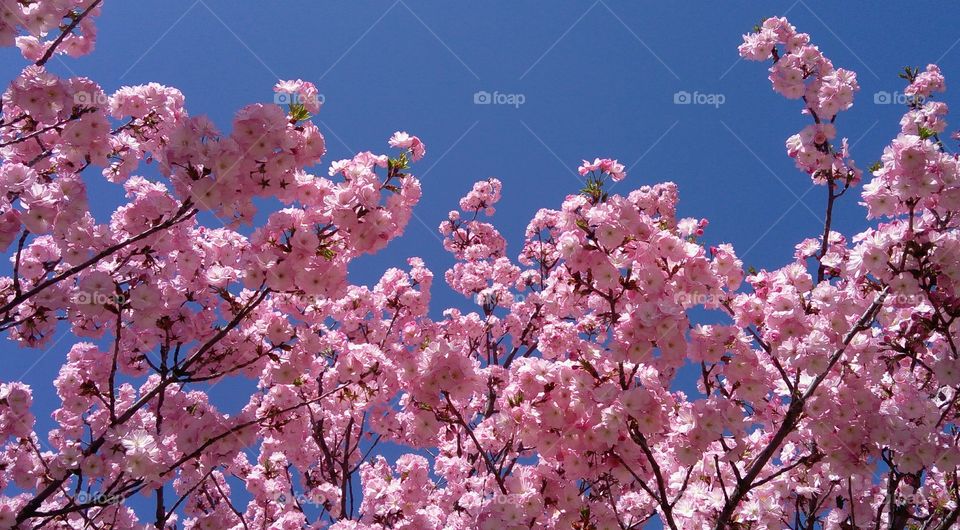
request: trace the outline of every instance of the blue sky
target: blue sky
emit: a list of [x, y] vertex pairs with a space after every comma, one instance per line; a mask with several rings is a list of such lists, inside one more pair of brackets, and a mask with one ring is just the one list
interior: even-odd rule
[[[742, 34], [767, 15], [785, 15], [840, 67], [856, 70], [861, 87], [854, 106], [838, 118], [839, 135], [850, 137], [853, 155], [861, 167], [869, 167], [896, 132], [902, 106], [881, 103], [904, 88], [897, 74], [904, 67], [939, 62], [950, 86], [960, 78], [960, 34], [955, 25], [958, 6], [949, 3], [936, 7], [935, 16], [918, 16], [893, 2], [642, 2], [606, 0], [575, 2], [397, 0], [382, 2], [317, 2], [226, 0], [110, 0], [100, 18], [97, 50], [87, 58], [51, 60], [50, 68], [60, 74], [89, 76], [110, 92], [122, 86], [154, 81], [183, 90], [191, 114], [206, 114], [227, 131], [234, 111], [247, 103], [272, 101], [272, 87], [278, 78], [302, 78], [315, 83], [327, 102], [316, 119], [327, 139], [329, 162], [362, 150], [386, 151], [385, 141], [395, 129], [419, 135], [428, 145], [428, 155], [415, 169], [423, 180], [424, 196], [404, 237], [376, 256], [358, 261], [350, 276], [356, 282], [373, 283], [388, 266], [401, 265], [408, 256], [421, 255], [440, 277], [452, 262], [436, 238], [436, 227], [474, 180], [496, 175], [505, 185], [496, 218], [515, 257], [527, 222], [540, 207], [554, 207], [581, 187], [574, 170], [582, 158], [613, 157], [628, 165], [629, 177], [614, 189], [621, 194], [641, 185], [671, 180], [681, 187], [680, 215], [710, 219], [704, 243], [732, 242], [747, 266], [772, 269], [790, 261], [795, 243], [820, 231], [825, 189], [813, 186], [784, 153], [784, 140], [808, 123], [798, 104], [771, 92], [765, 65], [738, 60], [736, 49]], [[46, 353], [5, 348], [3, 379], [25, 379], [46, 395], [72, 338], [66, 336]], [[841, 199], [834, 224], [850, 235], [866, 226], [856, 192]], [[122, 199], [120, 190], [91, 173], [92, 202], [100, 220]], [[24, 65], [15, 50], [0, 50], [0, 70], [7, 81]], [[439, 280], [435, 292], [435, 314], [450, 304], [464, 305]], [[722, 105], [674, 104], [678, 91], [722, 101]], [[475, 95], [482, 90], [523, 105], [475, 104]], [[39, 400], [41, 421], [54, 402]]]

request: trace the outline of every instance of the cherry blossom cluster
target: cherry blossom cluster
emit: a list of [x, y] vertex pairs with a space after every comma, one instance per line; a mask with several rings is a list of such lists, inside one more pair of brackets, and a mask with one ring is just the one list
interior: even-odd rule
[[282, 81], [275, 86], [274, 90], [280, 100], [288, 99], [288, 104], [295, 105], [301, 105], [306, 112], [313, 114], [317, 114], [320, 110], [322, 104], [321, 97], [318, 90], [312, 83], [298, 79], [296, 80]]
[[[183, 93], [155, 83], [107, 92], [87, 78], [59, 78], [37, 63], [26, 67], [5, 89], [0, 124], [0, 246], [10, 260], [0, 284], [0, 333], [31, 355], [61, 330], [73, 339], [50, 388], [0, 381], [0, 528], [421, 530], [468, 529], [640, 528], [654, 518], [671, 530], [774, 528], [839, 530], [871, 528], [949, 530], [960, 522], [960, 160], [943, 145], [948, 106], [932, 98], [946, 88], [938, 67], [905, 70], [909, 106], [862, 193], [870, 228], [846, 235], [833, 225], [832, 207], [861, 178], [842, 139], [836, 148], [836, 113], [851, 107], [856, 75], [837, 68], [785, 19], [773, 18], [745, 37], [741, 55], [771, 61], [774, 90], [803, 103], [814, 122], [786, 143], [790, 157], [829, 193], [823, 231], [796, 244], [793, 260], [776, 270], [747, 270], [731, 245], [714, 240], [706, 219], [678, 216], [679, 188], [669, 181], [614, 195], [608, 182], [625, 179], [625, 166], [610, 158], [583, 161], [584, 189], [533, 215], [515, 256], [493, 221], [504, 184], [493, 176], [474, 184], [438, 228], [453, 263], [435, 287], [434, 273], [420, 257], [386, 270], [373, 286], [351, 282], [353, 260], [378, 252], [404, 232], [422, 191], [410, 167], [427, 153], [422, 139], [401, 130], [387, 139], [388, 153], [363, 152], [327, 163], [325, 175], [313, 174], [325, 154], [325, 139], [311, 120], [322, 104], [317, 87], [304, 80], [279, 81], [274, 104], [251, 104], [238, 110], [228, 133], [186, 110]], [[39, 2], [4, 6], [22, 12], [74, 13], [56, 48], [88, 36], [99, 2]], [[91, 211], [86, 186], [102, 178], [126, 199], [104, 220]], [[434, 287], [460, 293], [465, 303], [439, 311], [430, 305]], [[214, 402], [211, 386], [227, 381], [248, 389], [229, 403]], [[38, 394], [58, 403], [53, 411], [40, 410]], [[35, 419], [50, 412], [55, 427], [41, 428]]]
[[585, 176], [592, 172], [598, 171], [602, 174], [610, 175], [611, 179], [616, 182], [623, 180], [626, 176], [625, 166], [616, 160], [608, 159], [601, 159], [597, 158], [592, 163], [584, 160], [582, 165], [578, 169], [579, 175]]
[[55, 53], [65, 53], [72, 57], [77, 57], [90, 53], [93, 49], [96, 36], [96, 28], [93, 22], [95, 16], [99, 15], [102, 0], [36, 0], [30, 1], [4, 0], [0, 5], [0, 45], [5, 46], [17, 45], [26, 59], [40, 64], [44, 63]]
[[789, 156], [795, 159], [797, 167], [811, 175], [815, 183], [823, 183], [836, 180], [847, 186], [860, 181], [861, 173], [850, 158], [845, 137], [838, 150], [832, 143], [836, 135], [834, 124], [839, 112], [849, 109], [853, 104], [854, 93], [859, 90], [855, 72], [834, 66], [810, 40], [809, 34], [799, 32], [784, 18], [767, 18], [753, 33], [747, 34], [739, 48], [741, 57], [755, 61], [773, 60], [769, 78], [775, 91], [790, 99], [802, 99], [805, 113], [811, 115], [815, 123], [807, 126], [798, 134], [791, 136], [786, 143]]

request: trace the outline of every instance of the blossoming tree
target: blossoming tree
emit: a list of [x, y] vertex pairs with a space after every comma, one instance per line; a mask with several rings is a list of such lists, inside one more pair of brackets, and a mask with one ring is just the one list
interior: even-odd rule
[[[831, 221], [834, 202], [852, 198], [863, 176], [837, 132], [837, 115], [851, 106], [858, 87], [854, 72], [837, 67], [783, 18], [770, 18], [743, 39], [742, 57], [769, 62], [773, 90], [798, 101], [809, 124], [786, 142], [787, 154], [827, 194], [824, 232], [797, 245], [794, 261], [777, 270], [746, 273], [730, 245], [699, 245], [706, 220], [676, 218], [677, 186], [665, 183], [611, 196], [604, 183], [627, 176], [615, 159], [583, 163], [587, 187], [530, 221], [520, 256], [506, 256], [504, 240], [490, 221], [502, 189], [496, 178], [476, 183], [439, 229], [456, 262], [443, 279], [457, 293], [482, 302], [479, 311], [429, 311], [433, 273], [415, 258], [406, 270], [388, 269], [375, 286], [350, 285], [345, 274], [353, 258], [377, 251], [403, 232], [421, 190], [409, 167], [426, 153], [420, 138], [399, 132], [389, 140], [390, 154], [362, 153], [330, 164], [327, 177], [310, 173], [324, 155], [324, 138], [309, 118], [321, 109], [313, 84], [283, 81], [274, 88], [290, 105], [254, 104], [238, 110], [229, 134], [186, 111], [181, 92], [155, 83], [106, 92], [89, 78], [59, 78], [43, 67], [53, 55], [91, 52], [101, 0], [1, 1], [0, 39], [31, 61], [3, 92], [0, 128], [0, 245], [10, 258], [9, 274], [0, 280], [0, 331], [22, 349], [42, 347], [59, 327], [76, 337], [51, 390], [4, 379], [0, 388], [0, 528], [361, 529], [631, 529], [657, 518], [669, 529], [951, 529], [960, 525], [958, 422], [960, 282], [960, 167], [943, 143], [947, 106], [931, 98], [946, 87], [937, 66], [904, 72], [910, 101], [898, 133], [869, 174], [861, 195], [873, 227], [850, 238]], [[101, 178], [124, 188], [128, 200], [104, 222], [93, 218], [85, 183]], [[229, 378], [257, 381], [238, 414], [219, 411], [205, 390]], [[36, 431], [32, 395], [54, 391], [61, 401], [50, 432]], [[701, 373], [696, 396], [671, 389], [680, 367], [693, 365]], [[261, 197], [284, 205], [248, 234]], [[725, 324], [700, 324], [689, 316], [692, 309], [713, 311]], [[404, 454], [388, 461], [377, 448], [388, 442]], [[204, 226], [199, 211], [212, 212], [224, 225]]]

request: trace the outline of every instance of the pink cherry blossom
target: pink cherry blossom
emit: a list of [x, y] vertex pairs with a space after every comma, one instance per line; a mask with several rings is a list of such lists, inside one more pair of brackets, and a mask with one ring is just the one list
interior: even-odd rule
[[312, 83], [297, 79], [298, 80], [280, 81], [274, 88], [274, 92], [280, 95], [288, 95], [291, 103], [301, 104], [310, 114], [317, 114], [320, 110], [322, 103], [321, 97], [315, 85]]
[[[793, 246], [792, 259], [775, 270], [748, 270], [730, 243], [718, 243], [707, 219], [678, 216], [680, 189], [668, 181], [613, 194], [627, 170], [614, 158], [583, 160], [586, 188], [536, 212], [514, 248], [494, 222], [505, 184], [493, 176], [472, 184], [438, 228], [450, 263], [441, 278], [464, 302], [443, 310], [433, 300], [435, 270], [415, 256], [365, 286], [349, 274], [403, 234], [423, 193], [413, 167], [426, 153], [420, 138], [398, 131], [387, 141], [400, 155], [366, 151], [326, 163], [326, 173], [313, 174], [326, 153], [325, 139], [309, 116], [321, 108], [316, 86], [301, 80], [278, 82], [274, 104], [254, 103], [238, 109], [227, 131], [188, 111], [181, 91], [154, 83], [107, 92], [90, 79], [58, 76], [43, 66], [52, 55], [91, 52], [100, 0], [41, 0], [0, 5], [0, 44], [17, 47], [31, 61], [5, 89], [0, 129], [0, 247], [11, 263], [0, 283], [0, 330], [20, 355], [38, 355], [60, 336], [72, 335], [50, 387], [0, 381], [0, 528], [350, 529], [638, 529], [654, 517], [672, 530], [791, 528], [955, 528], [960, 517], [958, 426], [960, 422], [960, 158], [944, 147], [948, 105], [932, 98], [946, 87], [938, 67], [906, 71], [908, 106], [859, 193], [867, 222], [859, 233], [844, 232], [831, 212], [865, 177], [852, 158], [841, 118], [860, 89], [855, 72], [835, 65], [785, 18], [766, 18], [738, 47], [744, 59], [773, 62], [768, 74], [774, 91], [800, 105], [802, 122], [784, 146], [802, 174], [826, 188], [824, 225]], [[100, 177], [126, 199], [103, 219], [90, 210], [87, 185]], [[212, 386], [238, 381], [233, 411], [217, 408]], [[56, 404], [48, 423], [38, 421], [38, 395]]]
[[626, 177], [625, 167], [616, 160], [608, 159], [601, 159], [597, 158], [592, 163], [584, 160], [582, 165], [577, 169], [582, 177], [592, 172], [597, 171], [601, 173], [610, 175], [613, 181], [618, 182], [622, 180]]
[[390, 147], [408, 149], [414, 162], [418, 161], [426, 154], [426, 148], [422, 141], [416, 136], [409, 135], [408, 133], [398, 131], [393, 134], [389, 141]]
[[910, 83], [904, 91], [906, 95], [924, 98], [931, 96], [933, 92], [943, 92], [946, 90], [945, 81], [939, 67], [934, 64], [929, 64], [924, 71], [916, 75], [915, 79]]

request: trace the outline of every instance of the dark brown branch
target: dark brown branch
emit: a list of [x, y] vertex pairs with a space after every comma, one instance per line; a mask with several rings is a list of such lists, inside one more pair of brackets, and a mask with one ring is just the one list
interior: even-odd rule
[[[152, 389], [146, 393], [121, 415], [112, 420], [104, 430], [83, 452], [84, 457], [94, 454], [106, 443], [107, 435], [111, 429], [128, 421], [139, 411], [170, 386], [179, 381], [174, 372], [174, 376], [162, 381]], [[51, 482], [33, 498], [29, 500], [17, 514], [16, 523], [20, 523], [35, 516], [44, 502], [52, 495], [69, 479], [80, 470], [74, 469]], [[243, 308], [235, 316], [227, 325], [201, 346], [195, 354], [186, 360], [188, 362], [195, 361], [224, 337], [233, 329], [263, 301], [270, 290], [266, 288], [259, 296], [255, 297]]]
[[0, 314], [5, 314], [5, 319], [10, 318], [8, 314], [20, 304], [44, 290], [72, 276], [97, 263], [108, 256], [156, 233], [171, 227], [195, 215], [198, 210], [192, 208], [192, 204], [188, 199], [181, 207], [173, 217], [137, 235], [109, 247], [98, 253], [90, 259], [40, 283], [27, 291], [15, 296], [0, 308]]
[[72, 21], [54, 41], [39, 60], [35, 64], [42, 67], [53, 55], [56, 49], [75, 28], [79, 25], [81, 21], [89, 15], [98, 5], [102, 3], [102, 0], [94, 0], [84, 11], [79, 14], [74, 16]]
[[832, 355], [825, 370], [819, 374], [801, 396], [791, 402], [780, 426], [770, 441], [757, 457], [742, 478], [738, 480], [733, 493], [725, 503], [715, 526], [715, 530], [727, 530], [730, 526], [733, 513], [743, 498], [756, 486], [754, 482], [762, 470], [773, 456], [790, 433], [792, 433], [800, 419], [806, 403], [830, 373], [854, 337], [871, 326], [877, 313], [882, 306], [889, 290], [889, 285], [879, 294], [877, 298], [861, 316], [845, 337], [840, 348]]
[[83, 115], [92, 112], [97, 108], [89, 107], [78, 110], [68, 117], [68, 118], [49, 126], [39, 129], [28, 134], [6, 142], [0, 143], [0, 147], [5, 147], [24, 142], [50, 131], [55, 130], [79, 118]]
[[503, 477], [497, 472], [496, 467], [476, 437], [473, 431], [453, 404], [448, 393], [444, 392], [443, 395], [451, 411], [456, 417], [459, 423], [467, 432], [477, 449], [485, 463], [488, 469], [489, 473], [493, 475], [498, 485], [501, 492], [506, 495], [507, 493], [504, 482]]

